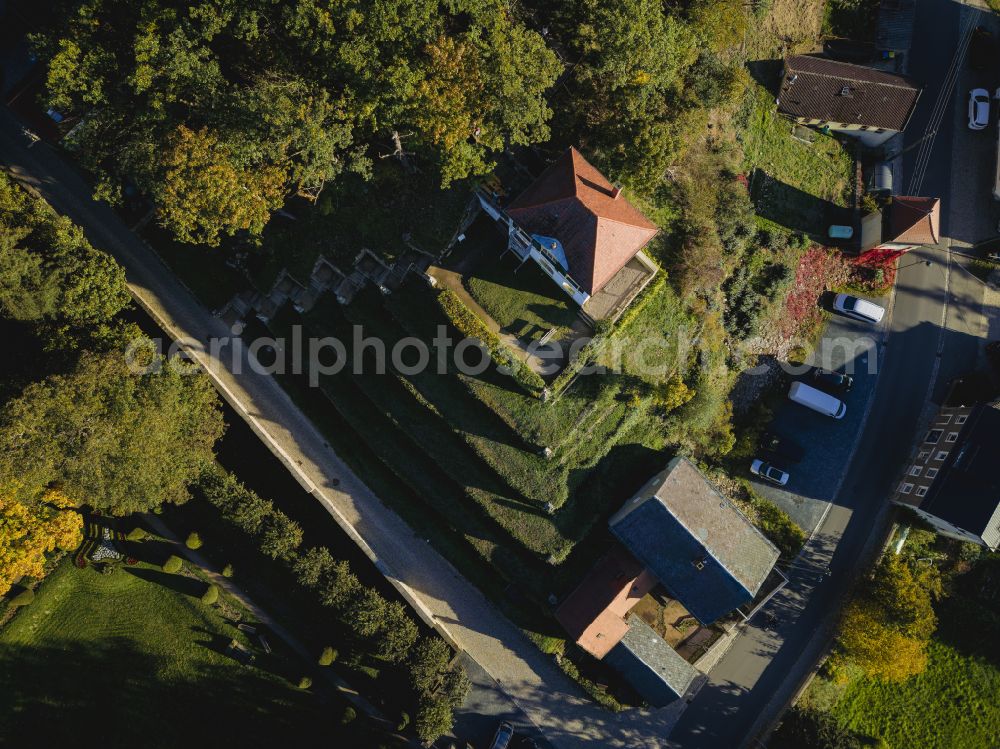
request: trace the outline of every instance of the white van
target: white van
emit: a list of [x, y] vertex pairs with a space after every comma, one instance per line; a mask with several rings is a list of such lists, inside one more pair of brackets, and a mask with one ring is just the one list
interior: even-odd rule
[[827, 416], [837, 419], [843, 418], [846, 413], [846, 404], [835, 397], [801, 382], [793, 382], [790, 387], [788, 394], [790, 400]]

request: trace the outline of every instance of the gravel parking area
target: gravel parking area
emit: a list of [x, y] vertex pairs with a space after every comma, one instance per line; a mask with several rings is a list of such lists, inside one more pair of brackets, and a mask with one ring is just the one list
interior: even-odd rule
[[[783, 463], [777, 459], [772, 462], [790, 473], [789, 483], [783, 488], [753, 478], [754, 488], [787, 512], [808, 534], [818, 525], [838, 489], [863, 428], [867, 407], [875, 388], [883, 328], [889, 314], [878, 327], [837, 315], [832, 316], [809, 364], [852, 375], [854, 384], [850, 392], [839, 396], [847, 405], [846, 415], [838, 421], [787, 400], [778, 410], [769, 428], [793, 440], [806, 450], [805, 458], [798, 464]], [[789, 371], [784, 389], [794, 380], [809, 381], [814, 366], [803, 366]], [[888, 298], [874, 300], [888, 307]]]

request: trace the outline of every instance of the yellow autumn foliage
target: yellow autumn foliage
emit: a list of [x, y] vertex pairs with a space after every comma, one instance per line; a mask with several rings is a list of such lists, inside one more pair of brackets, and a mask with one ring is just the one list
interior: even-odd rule
[[44, 494], [39, 502], [29, 505], [13, 499], [12, 492], [0, 494], [0, 595], [6, 593], [14, 582], [23, 576], [40, 577], [44, 572], [45, 554], [57, 548], [71, 551], [82, 542], [82, 516], [70, 509], [76, 505], [60, 491], [50, 490]]

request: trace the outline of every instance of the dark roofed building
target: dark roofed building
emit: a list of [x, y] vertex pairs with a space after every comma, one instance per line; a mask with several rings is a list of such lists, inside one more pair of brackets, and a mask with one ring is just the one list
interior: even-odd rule
[[875, 40], [876, 48], [883, 51], [894, 53], [907, 53], [911, 47], [915, 14], [915, 0], [881, 0], [879, 9]]
[[880, 70], [810, 55], [799, 55], [786, 58], [778, 102], [778, 111], [799, 123], [856, 137], [867, 146], [879, 146], [897, 132], [903, 131], [915, 108], [922, 89], [909, 78]]
[[638, 559], [693, 616], [706, 625], [754, 599], [779, 557], [778, 549], [684, 457], [673, 460], [610, 519], [610, 529], [632, 555]]
[[700, 672], [687, 662], [672, 648], [644, 621], [639, 616], [629, 615], [627, 623], [627, 631], [617, 645], [607, 654], [605, 661], [621, 672], [637, 692], [653, 707], [662, 707], [679, 698], [684, 698], [692, 687]]
[[1000, 448], [1000, 409], [996, 403], [970, 406], [944, 405], [915, 448], [904, 477], [893, 496], [894, 503], [911, 507], [943, 535], [984, 545], [994, 551], [1000, 548], [1000, 473], [996, 469]]

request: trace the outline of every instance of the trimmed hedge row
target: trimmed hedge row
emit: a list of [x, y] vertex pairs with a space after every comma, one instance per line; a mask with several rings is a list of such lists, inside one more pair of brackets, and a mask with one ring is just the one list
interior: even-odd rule
[[[388, 601], [375, 589], [364, 586], [344, 560], [335, 560], [326, 547], [315, 547], [300, 552], [301, 529], [283, 513], [240, 482], [233, 475], [215, 467], [205, 472], [199, 483], [202, 496], [219, 510], [224, 519], [256, 541], [262, 553], [281, 562], [303, 588], [312, 593], [319, 604], [332, 610], [335, 618], [369, 654], [386, 662], [404, 665], [408, 670], [418, 712], [436, 711], [438, 720], [418, 726], [419, 737], [428, 743], [451, 728], [451, 709], [461, 703], [468, 688], [468, 681], [460, 665], [451, 661], [451, 651], [443, 641], [431, 649], [438, 656], [428, 665], [426, 642], [436, 643], [441, 639], [436, 636], [420, 638], [418, 628], [405, 605], [398, 601]], [[422, 678], [429, 667], [441, 675], [448, 686], [429, 692], [422, 684]], [[272, 528], [287, 530], [293, 526], [300, 532], [287, 538], [280, 553], [276, 553]]]
[[459, 296], [448, 288], [437, 293], [436, 300], [441, 310], [463, 336], [480, 340], [488, 349], [493, 359], [494, 363], [509, 370], [514, 380], [531, 395], [538, 395], [545, 386], [543, 378], [516, 357], [497, 335], [490, 330], [483, 321], [464, 304]]

